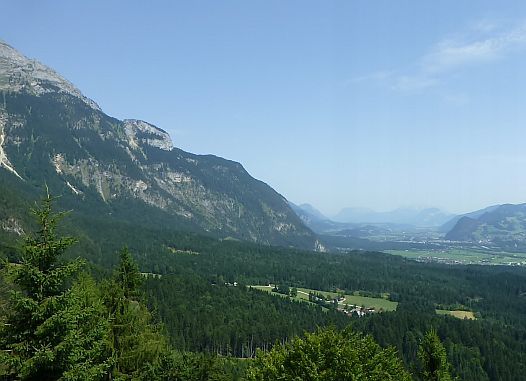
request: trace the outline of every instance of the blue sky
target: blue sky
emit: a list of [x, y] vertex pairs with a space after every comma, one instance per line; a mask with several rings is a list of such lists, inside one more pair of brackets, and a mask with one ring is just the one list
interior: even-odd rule
[[102, 106], [105, 112], [118, 118], [140, 118], [169, 131], [177, 147], [196, 153], [211, 153], [241, 162], [251, 174], [269, 184], [295, 203], [309, 202], [329, 215], [348, 205], [387, 210], [402, 206], [437, 206], [453, 212], [465, 212], [497, 203], [526, 203], [526, 1], [243, 1], [91, 1], [87, 2], [3, 0], [0, 15], [0, 37], [23, 53], [54, 68]]

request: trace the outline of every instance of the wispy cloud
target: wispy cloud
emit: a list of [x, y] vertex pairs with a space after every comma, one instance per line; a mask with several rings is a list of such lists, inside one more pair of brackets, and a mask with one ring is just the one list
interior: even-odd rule
[[503, 23], [502, 21], [493, 20], [487, 19], [481, 19], [469, 25], [469, 29], [474, 32], [490, 33], [498, 30]]
[[430, 52], [422, 58], [423, 71], [430, 73], [438, 73], [458, 67], [472, 64], [485, 63], [504, 56], [515, 49], [526, 45], [526, 24], [513, 29], [485, 38], [478, 38], [450, 39], [439, 42]]
[[411, 66], [415, 68], [412, 72], [392, 71], [383, 71], [356, 78], [361, 81], [369, 80], [383, 83], [398, 91], [409, 92], [417, 92], [441, 84], [449, 73], [462, 69], [471, 65], [479, 65], [494, 61], [505, 57], [513, 52], [526, 47], [526, 22], [504, 29], [488, 21], [484, 21], [477, 24], [468, 31], [461, 35], [440, 41], [433, 46]]

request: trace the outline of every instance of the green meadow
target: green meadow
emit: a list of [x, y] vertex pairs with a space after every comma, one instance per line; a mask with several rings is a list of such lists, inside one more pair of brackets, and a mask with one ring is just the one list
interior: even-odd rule
[[[373, 308], [377, 311], [395, 311], [397, 307], [398, 303], [387, 299], [388, 295], [385, 295], [381, 298], [361, 296], [358, 291], [351, 294], [343, 294], [344, 300], [339, 302], [339, 306], [343, 308], [346, 304], [360, 306], [367, 308]], [[342, 294], [335, 292], [322, 291], [306, 288], [297, 288], [297, 297], [288, 297], [294, 300], [315, 304], [310, 302], [309, 301], [309, 293], [317, 293], [330, 298], [335, 298]], [[272, 291], [273, 285], [268, 286], [258, 285], [251, 286], [249, 287], [267, 292], [277, 296], [286, 297], [285, 295]]]

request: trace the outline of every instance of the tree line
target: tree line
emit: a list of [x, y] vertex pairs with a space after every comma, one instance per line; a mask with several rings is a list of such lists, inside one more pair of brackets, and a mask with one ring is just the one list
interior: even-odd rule
[[[71, 218], [62, 221], [64, 214], [51, 212], [52, 197], [46, 197], [43, 204], [33, 212], [39, 221], [33, 225], [37, 234], [28, 234], [21, 251], [8, 252], [9, 261], [0, 278], [1, 353], [0, 372], [5, 379], [52, 379], [65, 379], [109, 379], [243, 379], [247, 377], [246, 369], [260, 364], [259, 360], [237, 360], [236, 356], [250, 358], [260, 350], [270, 354], [274, 350], [289, 351], [297, 339], [305, 340], [304, 332], [315, 332], [318, 327], [333, 326], [338, 334], [350, 324], [355, 333], [370, 334], [382, 348], [394, 347], [400, 356], [404, 367], [414, 378], [421, 379], [419, 347], [432, 329], [444, 344], [446, 360], [452, 364], [451, 373], [465, 380], [521, 380], [526, 373], [525, 294], [525, 270], [516, 268], [423, 264], [379, 253], [353, 252], [342, 254], [323, 254], [214, 239], [191, 234], [146, 232], [132, 237], [136, 230], [122, 234], [130, 240], [132, 250], [119, 249], [119, 256], [110, 255], [108, 247], [95, 257], [82, 253], [86, 236], [80, 233], [80, 241], [59, 235], [58, 223], [72, 231]], [[336, 311], [324, 311], [319, 307], [269, 295], [245, 286], [270, 283], [280, 285], [284, 291], [300, 287], [330, 291], [389, 293], [391, 299], [399, 301], [398, 311], [351, 319]], [[436, 306], [469, 308], [477, 313], [478, 321], [467, 321], [435, 315]], [[90, 227], [105, 237], [107, 225]], [[110, 235], [127, 231], [118, 227]], [[90, 261], [77, 259], [80, 253]]]
[[[245, 367], [214, 356], [185, 351], [174, 350], [162, 324], [156, 320], [145, 304], [141, 288], [146, 278], [126, 247], [120, 250], [118, 264], [111, 275], [97, 282], [85, 269], [86, 263], [84, 259], [64, 260], [64, 253], [77, 242], [74, 237], [58, 235], [57, 226], [67, 213], [55, 213], [52, 208], [53, 199], [48, 193], [41, 205], [33, 210], [39, 230], [25, 239], [20, 260], [16, 262], [5, 261], [2, 271], [2, 292], [9, 292], [8, 302], [3, 299], [2, 308], [6, 313], [0, 321], [0, 377], [4, 380], [219, 380], [236, 379], [259, 380], [295, 380], [299, 378], [318, 380], [353, 380], [358, 377], [373, 380], [393, 379], [408, 380], [412, 377], [405, 368], [394, 347], [382, 348], [369, 336], [364, 336], [348, 329], [340, 331], [333, 326], [308, 334], [303, 338], [294, 335], [289, 342], [273, 345], [271, 351], [259, 351], [255, 360]], [[426, 379], [449, 380], [449, 367], [443, 347], [433, 331], [423, 341], [419, 351], [420, 369], [418, 374]], [[288, 303], [292, 314], [298, 315], [304, 306], [298, 303]], [[327, 325], [330, 319], [318, 310], [319, 323]], [[247, 295], [263, 295], [245, 288], [237, 288]], [[245, 348], [252, 358], [255, 354], [255, 347]], [[268, 296], [267, 302], [277, 299]]]
[[65, 261], [62, 256], [77, 240], [71, 237], [57, 235], [57, 225], [66, 213], [54, 213], [52, 209], [53, 198], [48, 194], [41, 206], [32, 210], [38, 225], [38, 233], [27, 236], [23, 245], [21, 261], [15, 263], [7, 262], [2, 270], [3, 289], [9, 288], [9, 301], [3, 305], [5, 316], [1, 321], [0, 332], [0, 377], [5, 380], [128, 380], [209, 379], [227, 379], [219, 365], [202, 355], [183, 354], [172, 350], [161, 325], [156, 323], [142, 299], [139, 289], [144, 279], [126, 247], [120, 251], [118, 265], [111, 276], [98, 283], [85, 270], [85, 260], [78, 258], [72, 261]]

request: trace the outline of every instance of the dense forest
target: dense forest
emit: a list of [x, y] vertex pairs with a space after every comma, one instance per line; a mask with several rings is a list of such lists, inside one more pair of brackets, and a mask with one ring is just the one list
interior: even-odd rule
[[[336, 340], [355, 340], [387, 363], [417, 379], [428, 379], [422, 346], [428, 341], [444, 366], [441, 372], [466, 380], [520, 380], [526, 378], [526, 270], [514, 267], [454, 266], [418, 263], [399, 257], [374, 252], [316, 253], [287, 248], [270, 247], [170, 231], [143, 230], [137, 235], [134, 226], [118, 225], [111, 229], [103, 224], [93, 225], [71, 215], [52, 214], [50, 197], [36, 212], [35, 232], [21, 242], [5, 241], [0, 249], [5, 259], [0, 286], [0, 306], [4, 320], [1, 341], [4, 379], [45, 379], [42, 374], [49, 374], [49, 379], [58, 379], [60, 374], [66, 379], [160, 379], [273, 379], [269, 365], [307, 351], [315, 363], [325, 355], [307, 348], [330, 337]], [[396, 311], [371, 314], [361, 318], [351, 318], [339, 312], [265, 293], [246, 286], [271, 283], [329, 291], [383, 293], [399, 303]], [[477, 320], [465, 320], [435, 314], [435, 308], [471, 310]], [[105, 241], [94, 243], [86, 231], [99, 231]], [[338, 379], [341, 375], [320, 375], [318, 379]], [[128, 249], [116, 246], [124, 239], [129, 242]], [[40, 287], [49, 287], [45, 292], [34, 292]], [[54, 227], [49, 231], [43, 228], [45, 223]], [[344, 359], [357, 354], [349, 350]], [[320, 327], [334, 327], [327, 330], [315, 331]], [[26, 326], [31, 321], [33, 332]], [[304, 337], [305, 332], [317, 332]]]
[[[237, 356], [246, 356], [254, 346], [266, 348], [277, 336], [290, 337], [320, 322], [320, 315], [325, 315], [325, 321], [340, 327], [350, 324], [357, 330], [371, 334], [383, 346], [394, 345], [402, 355], [407, 367], [412, 367], [416, 360], [418, 344], [428, 330], [434, 327], [446, 345], [449, 361], [454, 365], [454, 374], [465, 380], [518, 380], [526, 378], [526, 324], [523, 318], [526, 313], [526, 273], [524, 269], [508, 267], [458, 266], [419, 263], [398, 257], [368, 252], [355, 252], [344, 254], [323, 254], [251, 245], [237, 242], [222, 242], [201, 240], [198, 244], [181, 246], [182, 250], [166, 259], [166, 268], [172, 267], [173, 271], [159, 278], [151, 277], [146, 283], [149, 299], [156, 308], [178, 346], [184, 342], [185, 348], [214, 351], [233, 353]], [[397, 311], [350, 319], [335, 312], [325, 312], [310, 306], [303, 306], [304, 313], [287, 316], [296, 303], [276, 298], [260, 311], [255, 305], [255, 301], [273, 298], [259, 291], [245, 289], [242, 285], [286, 283], [292, 286], [326, 290], [342, 289], [347, 292], [363, 290], [370, 292], [389, 293], [391, 299], [399, 302]], [[448, 316], [439, 316], [434, 312], [437, 307], [449, 309], [469, 309], [475, 313], [477, 320], [462, 320]], [[285, 319], [274, 318], [276, 304], [283, 304], [278, 313]], [[230, 331], [231, 335], [217, 342], [218, 332], [224, 335]], [[184, 331], [183, 327], [199, 325], [199, 329]], [[287, 325], [291, 318], [296, 324]], [[238, 282], [238, 287], [228, 286]]]

